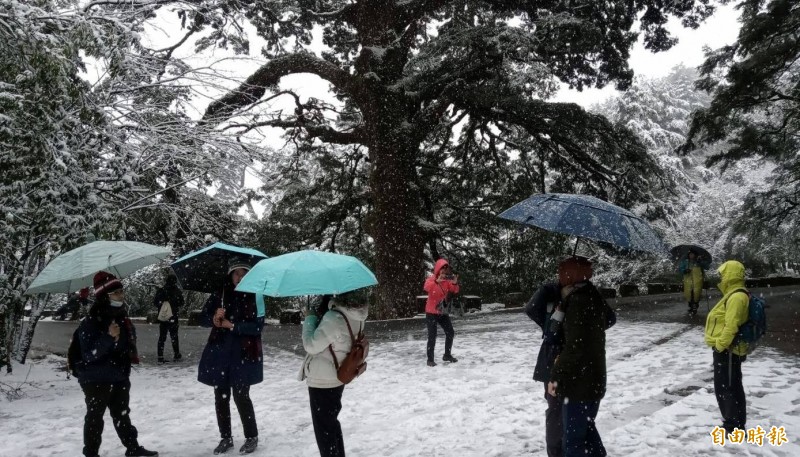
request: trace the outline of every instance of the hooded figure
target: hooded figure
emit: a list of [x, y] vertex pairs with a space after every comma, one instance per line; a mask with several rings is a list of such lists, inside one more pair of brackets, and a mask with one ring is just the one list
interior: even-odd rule
[[606, 388], [605, 330], [613, 320], [608, 314], [613, 313], [603, 299], [600, 293], [590, 281], [593, 273], [591, 263], [587, 258], [574, 256], [561, 262], [558, 269], [559, 283], [561, 287], [561, 309], [564, 313], [561, 329], [563, 333], [563, 346], [553, 365], [547, 390], [550, 396], [556, 396], [562, 401], [563, 451], [565, 457], [592, 455], [605, 456], [606, 452], [595, 424], [595, 419]]
[[426, 279], [423, 288], [428, 294], [425, 310], [426, 314], [426, 324], [428, 333], [427, 348], [427, 366], [436, 366], [434, 359], [434, 353], [437, 334], [437, 323], [445, 331], [445, 352], [442, 361], [454, 363], [458, 360], [450, 354], [454, 337], [454, 330], [449, 316], [446, 312], [446, 302], [452, 294], [457, 294], [460, 290], [458, 282], [458, 276], [453, 274], [447, 259], [438, 259], [434, 266], [433, 274]]
[[695, 251], [689, 250], [686, 258], [681, 261], [679, 265], [679, 271], [683, 276], [684, 296], [688, 304], [689, 313], [693, 315], [697, 313], [702, 294], [702, 290], [704, 281], [704, 270], [709, 265], [700, 262]]
[[722, 299], [709, 312], [705, 327], [705, 342], [713, 351], [715, 394], [723, 419], [723, 426], [728, 434], [732, 432], [734, 428], [745, 429], [746, 417], [746, 400], [742, 382], [741, 363], [746, 359], [747, 343], [734, 341], [740, 326], [748, 320], [749, 293], [745, 287], [745, 266], [738, 261], [728, 260], [719, 267], [720, 279], [719, 288], [723, 295]]
[[84, 394], [87, 408], [84, 424], [84, 442], [83, 455], [91, 457], [98, 456], [102, 438], [105, 409], [109, 410], [116, 431], [126, 450], [125, 456], [157, 456], [157, 452], [147, 450], [138, 444], [138, 432], [131, 422], [129, 404], [131, 385], [130, 381], [131, 363], [139, 363], [136, 347], [136, 331], [127, 314], [122, 283], [112, 274], [100, 271], [94, 277], [95, 301], [89, 312], [89, 316], [81, 322], [78, 331], [81, 354], [81, 360], [76, 370], [76, 374]]
[[[363, 330], [368, 313], [367, 298], [356, 293], [348, 293], [333, 298], [333, 306], [323, 314], [321, 319], [308, 308], [303, 325], [303, 346], [307, 353], [301, 369], [299, 380], [306, 380], [309, 391], [310, 406], [316, 441], [322, 457], [345, 457], [345, 451], [341, 426], [337, 416], [342, 409], [341, 399], [345, 385], [338, 379], [336, 365], [342, 362], [350, 351], [352, 346], [351, 332], [356, 338]], [[328, 302], [324, 297], [323, 302]]]

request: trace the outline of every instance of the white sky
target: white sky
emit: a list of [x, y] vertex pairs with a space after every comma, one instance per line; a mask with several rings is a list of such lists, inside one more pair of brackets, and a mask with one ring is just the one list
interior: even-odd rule
[[[669, 29], [679, 40], [677, 45], [665, 52], [655, 54], [645, 49], [641, 41], [637, 43], [631, 53], [630, 65], [636, 76], [653, 77], [659, 77], [667, 75], [671, 68], [681, 63], [689, 67], [698, 67], [704, 60], [703, 48], [706, 46], [715, 49], [734, 42], [738, 34], [739, 28], [738, 19], [739, 15], [734, 6], [730, 4], [719, 8], [715, 14], [711, 17], [696, 30], [684, 28], [679, 21], [672, 19], [668, 24]], [[589, 89], [581, 92], [563, 87], [554, 100], [564, 102], [574, 102], [587, 107], [611, 97], [617, 93], [612, 84], [602, 89]]]

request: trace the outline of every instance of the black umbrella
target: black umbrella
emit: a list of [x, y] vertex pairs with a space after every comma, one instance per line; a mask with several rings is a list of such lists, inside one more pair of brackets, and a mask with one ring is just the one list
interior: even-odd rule
[[240, 247], [218, 242], [199, 250], [190, 253], [175, 261], [171, 265], [183, 289], [209, 293], [219, 292], [222, 288], [228, 273], [228, 266], [233, 260], [253, 266], [260, 261], [268, 257], [264, 254], [254, 249]]
[[710, 265], [713, 259], [710, 253], [705, 249], [699, 246], [691, 244], [683, 244], [672, 247], [670, 253], [673, 260], [682, 260], [686, 258], [690, 250], [696, 254], [698, 263], [706, 265]]

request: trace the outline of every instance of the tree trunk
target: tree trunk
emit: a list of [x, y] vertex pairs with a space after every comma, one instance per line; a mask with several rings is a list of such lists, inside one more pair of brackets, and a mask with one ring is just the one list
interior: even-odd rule
[[376, 275], [379, 282], [376, 317], [403, 317], [415, 314], [415, 296], [422, 291], [422, 260], [424, 240], [418, 224], [419, 204], [417, 192], [413, 186], [416, 172], [415, 163], [418, 145], [408, 140], [409, 136], [402, 131], [402, 122], [396, 113], [403, 113], [402, 109], [392, 110], [392, 103], [378, 103], [381, 112], [374, 119], [380, 119], [372, 132], [369, 148], [372, 167], [370, 181], [374, 210], [370, 216], [368, 226], [376, 246]]

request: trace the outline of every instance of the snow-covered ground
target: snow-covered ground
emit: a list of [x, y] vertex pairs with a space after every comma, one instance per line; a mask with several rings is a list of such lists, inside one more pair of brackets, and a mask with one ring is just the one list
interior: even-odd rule
[[[530, 379], [539, 342], [535, 326], [519, 314], [456, 321], [455, 355], [461, 359], [455, 364], [426, 368], [422, 339], [372, 344], [368, 371], [345, 390], [341, 416], [348, 456], [503, 456], [544, 455], [544, 388]], [[597, 423], [610, 456], [674, 456], [721, 455], [800, 456], [800, 360], [766, 348], [759, 349], [743, 366], [748, 405], [748, 427], [784, 427], [789, 442], [775, 447], [765, 437], [763, 446], [726, 443], [724, 448], [712, 444], [711, 430], [721, 422], [713, 393], [710, 351], [703, 346], [700, 328], [677, 324], [620, 322], [608, 332], [608, 393], [602, 404]], [[0, 382], [15, 387], [27, 378], [24, 398], [12, 401], [0, 398], [0, 456], [77, 456], [82, 446], [83, 397], [77, 382], [54, 370], [61, 359], [52, 357], [26, 366], [17, 366], [14, 375], [0, 375]], [[211, 388], [195, 382], [195, 367], [148, 367], [136, 370], [132, 377], [132, 417], [144, 446], [160, 451], [162, 456], [209, 456], [218, 439]], [[252, 388], [261, 441], [256, 456], [312, 456], [317, 455], [305, 384], [294, 380], [302, 359], [297, 355], [268, 349], [264, 383]], [[123, 451], [107, 414], [101, 456], [121, 456]], [[238, 446], [244, 439], [234, 411], [234, 436]], [[441, 356], [442, 340], [436, 350]]]

